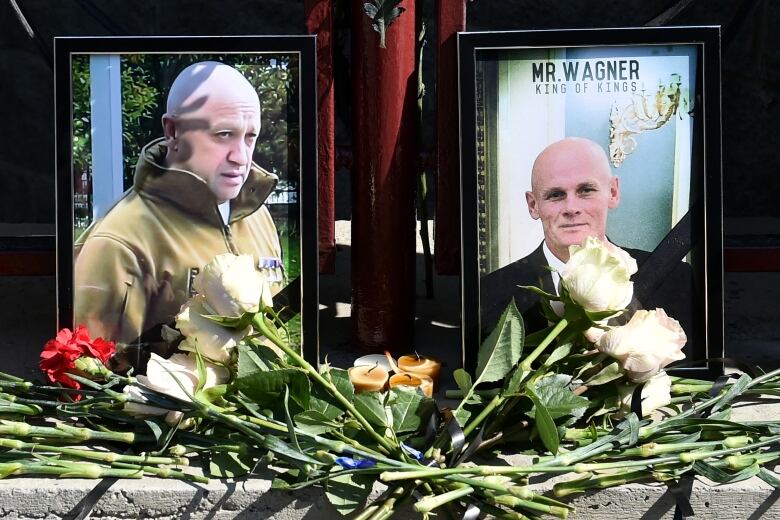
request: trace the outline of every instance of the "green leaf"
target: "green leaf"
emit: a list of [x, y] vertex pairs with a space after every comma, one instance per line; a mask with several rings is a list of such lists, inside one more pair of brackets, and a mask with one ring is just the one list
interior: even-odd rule
[[428, 419], [435, 409], [435, 402], [426, 396], [418, 389], [401, 386], [390, 389], [388, 403], [392, 411], [393, 421], [393, 427], [396, 433], [409, 432], [417, 431]]
[[537, 396], [533, 392], [530, 388], [527, 388], [527, 394], [534, 404], [535, 410], [535, 424], [538, 432], [544, 445], [553, 455], [557, 455], [559, 444], [558, 430], [554, 422], [549, 413]]
[[[335, 419], [341, 416], [344, 412], [341, 405], [332, 394], [325, 389], [322, 385], [317, 384], [313, 386], [309, 402], [309, 409], [320, 413], [328, 419]], [[354, 388], [349, 378], [347, 370], [336, 368], [329, 368], [324, 371], [323, 376], [334, 384], [339, 392], [347, 398], [349, 402], [354, 402]]]
[[258, 371], [268, 371], [280, 368], [278, 364], [280, 360], [275, 352], [267, 346], [259, 344], [249, 344], [241, 342], [238, 347], [239, 356], [238, 359], [238, 377], [251, 374]]
[[537, 295], [542, 297], [542, 300], [560, 300], [560, 298], [556, 295], [545, 291], [541, 288], [536, 286], [522, 285], [517, 286], [521, 288], [532, 292]]
[[712, 408], [713, 412], [718, 410], [730, 402], [743, 391], [750, 382], [752, 378], [746, 374], [742, 374], [736, 382], [728, 387], [728, 389]]
[[234, 478], [243, 476], [248, 474], [254, 465], [254, 458], [248, 455], [229, 452], [215, 451], [210, 453], [209, 460], [209, 474], [210, 478]]
[[510, 377], [506, 380], [504, 385], [503, 392], [504, 396], [518, 395], [521, 385], [527, 373], [520, 369], [518, 364], [518, 367], [512, 372]]
[[601, 385], [619, 378], [623, 376], [623, 372], [617, 360], [614, 360], [605, 366], [597, 373], [585, 382], [584, 384], [588, 386], [596, 386]]
[[722, 484], [739, 482], [750, 478], [758, 474], [761, 468], [756, 461], [746, 468], [737, 472], [733, 473], [728, 472], [702, 461], [696, 461], [693, 466], [695, 472], [715, 482]]
[[629, 413], [626, 418], [630, 433], [629, 438], [629, 445], [634, 446], [638, 443], [639, 437], [640, 421], [638, 416], [634, 413]]
[[453, 376], [457, 385], [459, 389], [465, 393], [473, 386], [472, 378], [468, 372], [461, 368], [457, 368], [453, 373]]
[[227, 317], [216, 315], [212, 315], [204, 314], [203, 317], [226, 328], [239, 329], [243, 329], [249, 326], [251, 322], [252, 314], [250, 313], [245, 313], [239, 317]]
[[306, 454], [296, 450], [278, 438], [270, 434], [266, 434], [261, 445], [270, 451], [272, 451], [276, 454], [295, 460], [316, 465], [322, 465], [322, 463]]
[[[453, 415], [458, 424], [462, 427], [466, 425], [472, 414], [471, 410], [465, 407], [465, 403], [462, 403], [453, 413]], [[471, 400], [468, 402], [471, 403]]]
[[547, 377], [539, 381], [535, 390], [537, 396], [544, 406], [552, 419], [556, 419], [566, 416], [572, 416], [576, 418], [582, 417], [586, 410], [589, 404], [589, 400], [583, 397], [575, 395], [572, 391], [558, 381], [553, 377]]
[[308, 410], [296, 414], [294, 418], [296, 424], [300, 430], [312, 435], [320, 435], [340, 428], [341, 424], [332, 420], [320, 412], [313, 410]]
[[566, 343], [554, 349], [544, 362], [544, 367], [549, 367], [558, 361], [567, 357], [570, 353], [572, 349], [573, 345], [572, 343]]
[[477, 374], [475, 385], [485, 382], [495, 382], [505, 378], [518, 362], [522, 353], [524, 337], [524, 326], [523, 321], [513, 299], [502, 314], [497, 326], [490, 334], [480, 347], [478, 355]]
[[294, 448], [298, 451], [301, 451], [301, 448], [298, 442], [297, 436], [295, 432], [295, 426], [292, 419], [289, 409], [289, 402], [290, 396], [289, 387], [285, 387], [283, 400], [284, 406], [285, 418], [291, 443]]
[[765, 468], [760, 468], [758, 473], [758, 477], [768, 484], [776, 488], [780, 488], [780, 477], [775, 473]]
[[372, 490], [375, 479], [373, 475], [362, 473], [350, 473], [339, 475], [344, 470], [336, 470], [326, 483], [326, 496], [331, 503], [342, 515], [346, 515], [354, 511], [365, 502]]
[[293, 484], [297, 484], [300, 480], [300, 470], [296, 468], [293, 468], [284, 472], [276, 473], [271, 485], [271, 489], [276, 489], [285, 490], [290, 488]]
[[604, 311], [595, 311], [593, 312], [585, 311], [585, 315], [593, 322], [599, 322], [609, 318], [614, 318], [624, 313], [620, 310], [606, 310]]
[[238, 373], [235, 382], [238, 388], [251, 399], [255, 401], [263, 401], [279, 399], [284, 391], [285, 387], [289, 387], [291, 397], [303, 410], [308, 409], [310, 389], [308, 376], [301, 369], [289, 368], [266, 371], [260, 366], [254, 351], [240, 351]]
[[358, 412], [371, 424], [383, 428], [388, 426], [387, 415], [383, 401], [383, 395], [377, 392], [364, 392], [355, 394], [354, 404]]
[[152, 418], [143, 419], [143, 423], [150, 429], [156, 441], [159, 443], [164, 434], [163, 429], [165, 427], [165, 434], [170, 429], [166, 426], [163, 426], [163, 422], [158, 419]]

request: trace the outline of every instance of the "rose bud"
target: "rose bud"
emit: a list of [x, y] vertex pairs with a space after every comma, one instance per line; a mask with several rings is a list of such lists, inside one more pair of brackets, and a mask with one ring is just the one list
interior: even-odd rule
[[581, 246], [574, 245], [570, 246], [570, 257], [561, 274], [561, 282], [566, 288], [572, 300], [587, 312], [618, 311], [622, 310], [630, 303], [633, 293], [633, 284], [629, 277], [637, 271], [637, 265], [633, 258], [620, 248], [589, 236]]
[[183, 305], [181, 311], [176, 317], [176, 326], [186, 338], [179, 345], [179, 349], [186, 351], [198, 351], [206, 358], [223, 363], [229, 362], [231, 353], [237, 345], [239, 341], [249, 333], [250, 329], [237, 330], [224, 327], [204, 317], [209, 312], [205, 306], [205, 297], [200, 294], [192, 298]]
[[636, 311], [627, 324], [622, 326], [613, 328], [600, 337], [596, 345], [599, 351], [619, 360], [631, 381], [638, 382], [647, 381], [670, 363], [685, 357], [682, 351], [687, 339], [683, 330], [677, 321], [667, 316], [663, 308], [652, 311], [642, 310]]
[[222, 254], [210, 261], [196, 277], [193, 284], [196, 291], [205, 297], [208, 308], [213, 309], [213, 314], [228, 317], [235, 317], [240, 316], [246, 312], [258, 312], [261, 308], [272, 307], [271, 295], [266, 278], [256, 269], [254, 260], [251, 255], [244, 255]]

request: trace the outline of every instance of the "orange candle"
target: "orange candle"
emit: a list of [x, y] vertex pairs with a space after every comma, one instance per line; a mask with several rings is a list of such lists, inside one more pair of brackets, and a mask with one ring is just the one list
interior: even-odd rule
[[348, 375], [354, 387], [357, 392], [376, 391], [384, 391], [388, 380], [388, 373], [385, 369], [378, 365], [368, 366], [362, 366], [352, 367], [348, 369]]
[[415, 374], [419, 374], [427, 376], [431, 378], [434, 385], [434, 389], [438, 389], [438, 384], [441, 367], [441, 362], [435, 358], [428, 356], [414, 354], [410, 354], [399, 357], [397, 365], [399, 369], [404, 372], [409, 372]]
[[390, 388], [400, 385], [415, 387], [419, 387], [427, 397], [432, 397], [433, 391], [433, 381], [429, 376], [421, 374], [407, 373], [397, 373], [390, 377], [389, 384]]

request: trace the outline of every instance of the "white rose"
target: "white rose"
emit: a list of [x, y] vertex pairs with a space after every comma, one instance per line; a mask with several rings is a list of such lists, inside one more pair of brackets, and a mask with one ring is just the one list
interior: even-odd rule
[[[199, 380], [196, 357], [191, 354], [174, 354], [168, 360], [152, 353], [148, 363], [146, 375], [137, 376], [138, 382], [144, 386], [127, 385], [123, 391], [128, 395], [149, 403], [149, 399], [144, 387], [151, 389], [163, 394], [189, 402], [198, 384]], [[205, 363], [206, 380], [203, 386], [203, 390], [226, 382], [230, 376], [227, 369], [209, 363]], [[127, 402], [124, 410], [133, 415], [166, 415], [169, 411], [149, 405]]]
[[225, 364], [229, 361], [232, 350], [237, 346], [238, 342], [250, 332], [250, 327], [241, 330], [226, 328], [202, 316], [210, 313], [206, 306], [205, 296], [198, 294], [185, 303], [176, 318], [176, 326], [186, 338], [179, 346], [181, 350], [194, 352], [198, 351], [205, 357]]
[[663, 309], [657, 309], [653, 311], [637, 310], [627, 324], [622, 326], [613, 328], [600, 337], [596, 345], [599, 351], [619, 360], [631, 381], [638, 382], [647, 381], [670, 363], [685, 358], [682, 349], [687, 340], [685, 333], [677, 321], [667, 316]]
[[255, 267], [254, 258], [250, 255], [244, 255], [222, 254], [217, 256], [209, 263], [203, 269], [196, 277], [193, 284], [196, 291], [204, 296], [210, 308], [214, 310], [214, 314], [229, 317], [237, 317], [246, 312], [258, 312], [262, 303], [263, 307], [273, 307], [267, 279]]
[[583, 334], [588, 341], [594, 344], [598, 342], [601, 337], [605, 334], [608, 329], [606, 326], [606, 320], [601, 320], [603, 321], [594, 322], [594, 326], [592, 326], [583, 332]]
[[623, 310], [630, 302], [633, 294], [633, 284], [629, 277], [637, 271], [637, 265], [633, 258], [620, 248], [593, 237], [588, 237], [582, 246], [573, 245], [569, 247], [570, 257], [561, 274], [561, 282], [567, 289], [572, 300], [585, 310], [591, 312]]
[[[671, 379], [665, 371], [661, 371], [647, 381], [641, 391], [641, 400], [642, 416], [648, 416], [653, 411], [671, 403]], [[621, 415], [625, 415], [631, 411], [631, 403], [636, 385], [621, 385], [618, 390], [621, 398]]]

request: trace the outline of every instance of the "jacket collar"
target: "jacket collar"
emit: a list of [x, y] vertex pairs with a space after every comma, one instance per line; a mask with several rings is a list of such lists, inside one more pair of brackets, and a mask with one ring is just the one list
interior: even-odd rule
[[[163, 166], [167, 150], [164, 137], [148, 143], [142, 150], [135, 170], [133, 190], [150, 199], [161, 199], [187, 213], [210, 222], [221, 223], [216, 198], [204, 180], [192, 172], [186, 170], [169, 168]], [[259, 209], [273, 190], [279, 178], [253, 162], [246, 180], [237, 197], [231, 201], [230, 223], [243, 219]]]

